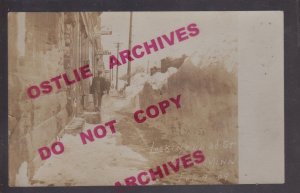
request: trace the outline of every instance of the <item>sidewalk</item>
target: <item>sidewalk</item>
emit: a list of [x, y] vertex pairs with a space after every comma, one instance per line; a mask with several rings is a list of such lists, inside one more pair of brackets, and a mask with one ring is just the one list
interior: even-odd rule
[[[108, 134], [104, 139], [95, 139], [94, 142], [83, 145], [78, 134], [74, 136], [70, 134], [65, 134], [61, 139], [61, 141], [65, 147], [64, 153], [60, 155], [54, 155], [45, 161], [41, 168], [36, 172], [33, 178], [34, 186], [84, 186], [107, 185], [113, 185], [117, 181], [125, 178], [131, 175], [134, 175], [147, 166], [147, 160], [142, 155], [135, 152], [129, 147], [122, 145], [118, 145], [117, 139], [122, 137], [117, 127], [117, 134]], [[101, 123], [114, 119], [118, 122], [121, 118], [121, 115], [116, 115], [115, 111], [120, 110], [121, 99], [104, 95], [103, 98], [101, 112]], [[93, 128], [98, 124], [91, 124], [85, 123], [83, 131]]]

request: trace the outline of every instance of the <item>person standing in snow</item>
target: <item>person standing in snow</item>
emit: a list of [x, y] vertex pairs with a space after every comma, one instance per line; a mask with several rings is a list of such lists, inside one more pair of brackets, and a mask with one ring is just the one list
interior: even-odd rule
[[94, 107], [96, 111], [100, 111], [101, 107], [102, 96], [103, 96], [106, 86], [106, 81], [104, 77], [102, 77], [102, 71], [98, 71], [97, 76], [93, 78], [91, 88], [91, 92], [93, 95], [93, 97]]

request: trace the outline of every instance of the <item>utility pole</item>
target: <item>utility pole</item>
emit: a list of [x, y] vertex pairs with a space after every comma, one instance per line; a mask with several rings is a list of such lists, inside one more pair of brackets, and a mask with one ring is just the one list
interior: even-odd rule
[[[115, 42], [117, 49], [117, 61], [119, 61], [119, 51], [120, 45], [123, 43], [118, 42], [116, 44]], [[118, 66], [117, 64], [116, 73], [116, 86], [115, 87], [117, 91], [118, 89]]]
[[[130, 50], [130, 55], [131, 53], [131, 49], [132, 33], [132, 12], [130, 12], [130, 16], [129, 31], [129, 37], [128, 50]], [[130, 85], [131, 75], [131, 62], [132, 61], [128, 60], [127, 73], [127, 80], [128, 86]]]
[[114, 75], [113, 77], [114, 72], [112, 67], [110, 70], [111, 84], [112, 84], [114, 80]]

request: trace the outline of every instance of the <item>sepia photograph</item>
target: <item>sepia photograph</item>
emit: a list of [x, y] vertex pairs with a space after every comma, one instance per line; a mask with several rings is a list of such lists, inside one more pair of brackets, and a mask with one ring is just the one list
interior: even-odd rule
[[[114, 186], [232, 184], [265, 182], [284, 183], [283, 86], [283, 12], [240, 12], [234, 11], [204, 12], [8, 12], [8, 143], [9, 187], [69, 186]], [[262, 103], [257, 97], [263, 97]]]

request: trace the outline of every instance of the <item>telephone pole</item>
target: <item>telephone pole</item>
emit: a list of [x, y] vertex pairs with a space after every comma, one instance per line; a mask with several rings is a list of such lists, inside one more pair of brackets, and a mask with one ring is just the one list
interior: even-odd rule
[[[130, 55], [131, 53], [131, 49], [132, 33], [132, 12], [130, 12], [130, 16], [129, 31], [129, 39], [128, 48], [129, 46], [128, 50], [130, 50]], [[130, 85], [131, 75], [131, 62], [132, 61], [128, 60], [127, 73], [127, 80], [128, 86]]]
[[[115, 42], [117, 49], [117, 61], [119, 61], [119, 51], [120, 45], [123, 43], [118, 42], [116, 44]], [[117, 65], [116, 72], [116, 87], [115, 87], [117, 91], [118, 89], [118, 66], [120, 65]]]

